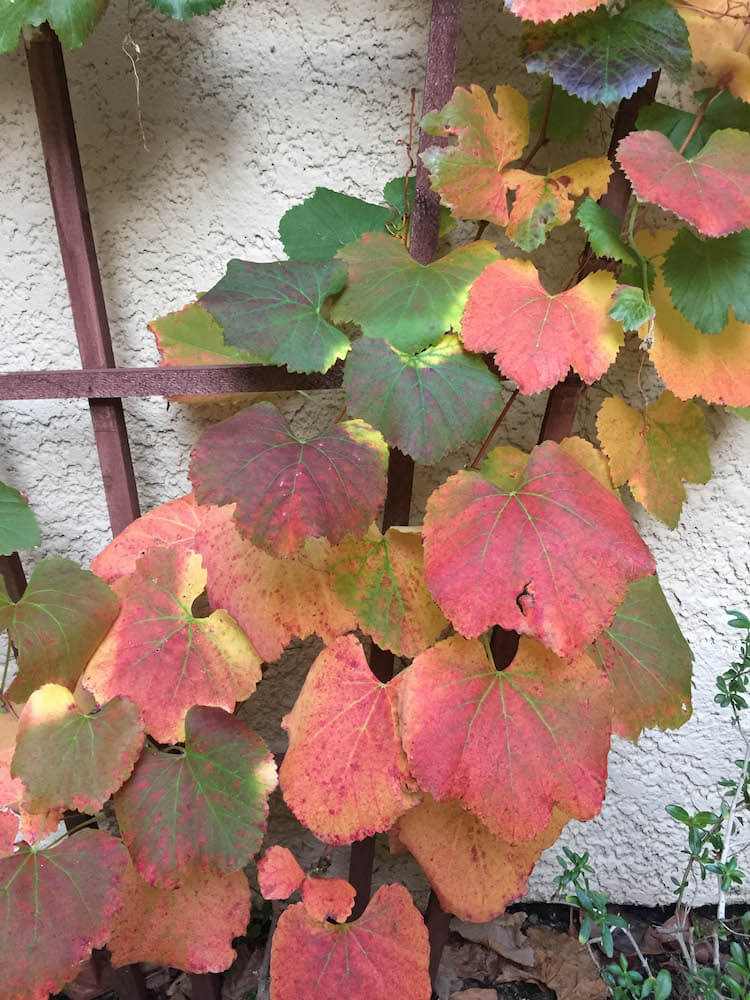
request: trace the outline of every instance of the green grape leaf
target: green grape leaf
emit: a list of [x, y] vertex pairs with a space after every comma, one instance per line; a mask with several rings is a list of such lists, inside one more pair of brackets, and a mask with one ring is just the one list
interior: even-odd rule
[[228, 263], [226, 276], [201, 298], [200, 304], [222, 327], [225, 341], [232, 346], [247, 351], [267, 364], [284, 365], [293, 372], [327, 371], [337, 360], [346, 356], [350, 346], [348, 338], [324, 318], [323, 309], [326, 299], [340, 292], [347, 280], [346, 267], [340, 260], [318, 261], [283, 261], [272, 263], [255, 263], [233, 260]]
[[[400, 220], [407, 212], [407, 203], [404, 191], [404, 176], [393, 179], [386, 184], [383, 190], [383, 195], [386, 201], [394, 208], [398, 215], [393, 224], [394, 232], [399, 226]], [[456, 221], [449, 209], [441, 205], [439, 221], [439, 237], [443, 237], [455, 227]], [[408, 181], [408, 210], [410, 214], [414, 204], [416, 187], [416, 176], [411, 176]]]
[[611, 318], [621, 323], [625, 331], [636, 330], [654, 317], [655, 312], [654, 308], [645, 298], [643, 290], [639, 287], [635, 287], [627, 285], [619, 285], [616, 290], [614, 301], [607, 314]]
[[9, 555], [15, 551], [32, 549], [40, 544], [40, 533], [37, 519], [26, 498], [18, 491], [0, 482], [0, 555]]
[[576, 214], [576, 218], [586, 233], [593, 252], [599, 257], [610, 258], [634, 267], [639, 264], [634, 254], [621, 237], [621, 220], [610, 210], [587, 197], [581, 205]]
[[548, 74], [568, 92], [590, 102], [610, 103], [632, 95], [657, 69], [662, 68], [677, 80], [682, 80], [690, 66], [691, 53], [686, 26], [679, 14], [666, 0], [633, 0], [622, 11], [613, 14], [607, 7], [553, 24], [537, 26], [526, 31], [523, 46], [526, 68], [531, 72]]
[[152, 7], [158, 11], [174, 19], [185, 21], [194, 16], [208, 13], [223, 5], [224, 0], [148, 0]]
[[731, 412], [735, 415], [745, 420], [750, 421], [750, 406], [740, 407], [730, 406], [726, 409]]
[[238, 364], [258, 362], [262, 359], [226, 344], [221, 327], [208, 311], [202, 308], [199, 301], [150, 322], [147, 327], [154, 334], [161, 357], [160, 364], [164, 367], [194, 365]]
[[[691, 157], [696, 155], [715, 131], [726, 128], [734, 128], [750, 132], [750, 106], [724, 90], [711, 101], [684, 151], [684, 156]], [[675, 148], [680, 148], [693, 127], [696, 117], [695, 113], [678, 109], [656, 102], [640, 110], [637, 122], [637, 130], [651, 130], [660, 132], [668, 137]], [[702, 102], [709, 92], [704, 90], [695, 94], [696, 99]]]
[[[324, 187], [317, 187], [313, 195], [300, 204], [289, 209], [279, 221], [279, 235], [288, 257], [293, 260], [328, 260], [334, 257], [341, 247], [359, 238], [366, 232], [385, 232], [386, 224], [399, 221], [392, 209], [368, 203], [358, 198], [336, 192]], [[397, 178], [386, 186], [386, 190], [399, 183]], [[399, 217], [404, 211], [394, 205]]]
[[469, 289], [486, 265], [501, 258], [492, 243], [481, 241], [462, 246], [429, 265], [421, 265], [411, 257], [402, 242], [382, 234], [370, 234], [339, 251], [349, 270], [349, 283], [332, 308], [332, 319], [338, 323], [352, 321], [360, 325], [366, 337], [386, 340], [400, 351], [414, 352], [434, 344], [448, 331], [458, 332]]
[[435, 345], [415, 354], [399, 351], [384, 340], [362, 339], [356, 342], [346, 366], [344, 380], [349, 412], [378, 428], [388, 442], [421, 463], [430, 464], [469, 441], [481, 440], [488, 432], [499, 411], [502, 392], [500, 382], [481, 359], [464, 351], [456, 335], [446, 335]]
[[119, 607], [118, 599], [108, 586], [92, 573], [82, 569], [69, 559], [53, 558], [42, 562], [34, 570], [26, 590], [18, 603], [11, 602], [4, 590], [0, 590], [0, 629], [8, 629], [12, 641], [18, 651], [18, 673], [6, 692], [12, 701], [25, 701], [36, 688], [51, 681], [73, 689], [88, 660], [97, 648], [117, 616]]
[[78, 48], [83, 44], [105, 10], [107, 5], [107, 0], [7, 0], [0, 5], [0, 53], [10, 52], [17, 46], [21, 28], [25, 25], [39, 26], [47, 20], [65, 47], [71, 49]]
[[[546, 136], [552, 142], [573, 142], [583, 137], [593, 119], [596, 110], [595, 106], [569, 93], [557, 84], [553, 84], [551, 104], [546, 129]], [[530, 125], [533, 132], [540, 132], [547, 104], [547, 85], [545, 84], [540, 95], [530, 109]]]
[[701, 240], [687, 228], [678, 233], [666, 254], [662, 266], [665, 283], [670, 289], [672, 300], [686, 319], [704, 333], [717, 334], [728, 324], [730, 307], [737, 319], [744, 323], [750, 323], [750, 228], [721, 238]]

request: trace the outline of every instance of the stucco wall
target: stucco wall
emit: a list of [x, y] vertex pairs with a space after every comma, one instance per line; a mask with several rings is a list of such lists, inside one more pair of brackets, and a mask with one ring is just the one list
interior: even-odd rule
[[[397, 141], [408, 133], [409, 88], [422, 86], [430, 0], [333, 0], [228, 0], [226, 10], [181, 26], [155, 15], [142, 1], [113, 0], [112, 7], [85, 49], [66, 58], [117, 361], [122, 365], [152, 365], [158, 357], [146, 321], [184, 304], [218, 279], [229, 256], [266, 261], [282, 254], [276, 230], [281, 214], [321, 184], [376, 200], [383, 183], [405, 167]], [[674, 801], [696, 806], [712, 802], [712, 784], [737, 754], [736, 737], [712, 701], [714, 675], [731, 660], [735, 637], [725, 625], [727, 606], [747, 607], [750, 506], [745, 481], [750, 461], [750, 425], [706, 408], [715, 475], [707, 485], [688, 487], [689, 500], [678, 530], [670, 532], [630, 502], [638, 526], [657, 558], [661, 581], [696, 655], [695, 717], [678, 733], [647, 733], [636, 747], [615, 739], [611, 756], [609, 794], [600, 818], [586, 825], [570, 823], [564, 842], [591, 851], [603, 884], [618, 901], [669, 902], [670, 876], [681, 862], [682, 832], [664, 815], [663, 804]], [[0, 273], [4, 291], [2, 369], [78, 366], [78, 358], [23, 55], [20, 51], [0, 60]], [[76, 401], [0, 403], [0, 478], [28, 493], [41, 521], [45, 543], [26, 565], [45, 555], [64, 554], [86, 563], [110, 538], [86, 402]], [[187, 491], [187, 456], [202, 426], [231, 412], [227, 405], [191, 407], [152, 398], [124, 402], [143, 510]], [[457, 80], [463, 84], [509, 82], [534, 97], [540, 80], [527, 75], [516, 55], [517, 22], [494, 2], [466, 0]], [[308, 643], [271, 670], [248, 714], [277, 749], [282, 745], [277, 719], [264, 716], [264, 705], [290, 708], [301, 680], [301, 664], [315, 643]], [[283, 399], [283, 408], [301, 429], [323, 425], [340, 406], [338, 393], [322, 393], [311, 403], [298, 393]], [[515, 405], [498, 442], [532, 446], [545, 399], [539, 396]], [[136, 125], [133, 77], [120, 43], [128, 31], [141, 47], [141, 91], [149, 151], [141, 149]], [[605, 381], [612, 391], [632, 387], [640, 357], [631, 344]], [[406, 877], [412, 889], [425, 886], [408, 861], [389, 862], [379, 853], [379, 877]], [[443, 462], [436, 473], [418, 472], [417, 503], [470, 453]], [[540, 863], [531, 883], [534, 896], [547, 897], [556, 868], [553, 849]], [[601, 389], [586, 393], [577, 428], [592, 437]], [[567, 250], [579, 238], [573, 231], [554, 234], [554, 247]], [[659, 391], [658, 382], [647, 369], [642, 380], [649, 400]], [[589, 147], [600, 149], [605, 120], [593, 126]], [[289, 838], [295, 823], [278, 815], [273, 824]], [[311, 861], [321, 849], [308, 834], [304, 856]], [[344, 852], [335, 852], [335, 868], [345, 866]]]

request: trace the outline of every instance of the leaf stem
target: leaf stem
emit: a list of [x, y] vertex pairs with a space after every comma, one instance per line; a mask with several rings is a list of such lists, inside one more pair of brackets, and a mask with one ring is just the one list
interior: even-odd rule
[[501, 413], [485, 439], [470, 466], [473, 469], [477, 467], [484, 457], [496, 432], [497, 432], [515, 399], [519, 395], [519, 390], [515, 389], [506, 403]]
[[709, 105], [717, 95], [723, 88], [717, 84], [709, 93], [699, 107], [691, 127], [685, 139], [677, 152], [682, 155], [692, 139], [704, 116]]
[[640, 251], [635, 240], [635, 223], [640, 204], [638, 199], [634, 198], [633, 206], [630, 215], [628, 227], [628, 244], [633, 251], [640, 263], [641, 267], [642, 288], [645, 300], [648, 305], [651, 306], [648, 275], [648, 260]]
[[550, 79], [542, 121], [537, 139], [521, 163], [519, 169], [525, 170], [531, 162], [539, 150], [548, 142], [547, 131], [550, 116], [554, 84], [551, 78]]
[[[45, 849], [49, 849], [55, 846], [63, 840], [82, 829], [87, 827], [91, 828], [97, 824], [99, 817], [104, 817], [104, 812], [97, 812], [94, 816], [90, 816], [84, 821], [78, 824], [71, 829], [66, 831], [49, 844], [45, 845]], [[35, 844], [33, 849], [36, 850]]]

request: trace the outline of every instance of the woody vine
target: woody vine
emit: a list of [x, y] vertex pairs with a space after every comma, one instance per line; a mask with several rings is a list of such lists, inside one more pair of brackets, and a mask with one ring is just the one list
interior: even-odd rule
[[[279, 231], [288, 259], [273, 263], [230, 261], [225, 276], [197, 301], [152, 323], [164, 364], [255, 362], [310, 374], [343, 362], [346, 412], [318, 437], [302, 439], [270, 403], [257, 403], [203, 432], [191, 455], [192, 493], [147, 513], [112, 541], [86, 571], [61, 558], [42, 561], [18, 603], [2, 596], [0, 615], [17, 654], [17, 675], [1, 692], [15, 744], [0, 762], [0, 893], [8, 916], [0, 931], [3, 998], [42, 998], [71, 978], [93, 947], [108, 946], [115, 966], [150, 960], [196, 972], [226, 969], [251, 911], [245, 867], [258, 854], [259, 889], [268, 900], [302, 895], [282, 913], [273, 940], [270, 995], [277, 1000], [314, 996], [426, 1000], [430, 992], [428, 931], [406, 888], [386, 885], [367, 904], [367, 887], [305, 874], [287, 848], [263, 844], [270, 794], [278, 783], [293, 814], [326, 845], [358, 844], [382, 832], [420, 862], [442, 911], [473, 921], [491, 920], [522, 894], [532, 866], [570, 819], [589, 820], [602, 808], [611, 733], [636, 741], [645, 727], [677, 728], [689, 715], [692, 656], [658, 583], [654, 559], [632, 524], [618, 491], [624, 484], [653, 516], [676, 527], [689, 482], [706, 482], [711, 473], [702, 412], [693, 396], [742, 412], [749, 404], [750, 309], [744, 287], [750, 222], [748, 4], [639, 0], [605, 6], [589, 0], [514, 0], [510, 11], [525, 22], [522, 46], [528, 70], [547, 76], [532, 136], [526, 99], [511, 87], [460, 87], [423, 117], [418, 173], [390, 181], [379, 206], [322, 187], [282, 218]], [[290, 744], [279, 769], [261, 739], [235, 714], [292, 640], [314, 634], [325, 642], [284, 725]], [[573, 407], [563, 405], [603, 376], [622, 350], [649, 357], [666, 388], [654, 403], [637, 408], [612, 395], [597, 416], [598, 446], [571, 435]], [[476, 456], [433, 491], [421, 526], [398, 523], [387, 495], [387, 466], [434, 463], [471, 442]], [[596, 105], [619, 102], [610, 152], [543, 173], [535, 166], [538, 151], [588, 122]], [[565, 287], [548, 290], [527, 256], [561, 225], [582, 226], [588, 245]], [[515, 396], [551, 391], [540, 443], [530, 454], [494, 438]], [[652, 102], [658, 71], [682, 79], [700, 61], [714, 81], [690, 113]], [[457, 219], [502, 227], [519, 252], [504, 259], [490, 239], [478, 238], [427, 262]], [[111, 803], [119, 833], [83, 828], [44, 848], [36, 844], [69, 808], [97, 814]], [[6, 548], [29, 548], [38, 538], [23, 497], [6, 488]], [[641, 204], [655, 204], [687, 224], [652, 232], [638, 224]], [[369, 664], [362, 636], [375, 645]]]

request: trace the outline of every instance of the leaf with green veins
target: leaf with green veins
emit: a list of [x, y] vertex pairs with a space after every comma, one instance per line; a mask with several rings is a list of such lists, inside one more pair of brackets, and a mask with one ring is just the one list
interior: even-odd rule
[[56, 684], [46, 684], [32, 693], [20, 717], [11, 774], [23, 780], [26, 790], [25, 803], [32, 813], [67, 808], [96, 813], [130, 775], [143, 746], [144, 727], [135, 705], [127, 699], [116, 698], [106, 703], [100, 710], [87, 714], [81, 711], [69, 690]]
[[341, 260], [315, 261], [282, 261], [271, 263], [255, 263], [233, 260], [228, 263], [226, 275], [201, 298], [200, 304], [222, 327], [224, 340], [234, 347], [247, 351], [267, 364], [285, 365], [291, 372], [327, 371], [337, 360], [345, 357], [351, 347], [348, 338], [323, 317], [324, 301], [342, 290], [347, 282], [346, 266]]
[[[750, 132], [750, 106], [724, 90], [711, 101], [684, 151], [684, 156], [691, 157], [696, 155], [716, 130], [727, 128], [734, 128]], [[661, 103], [653, 103], [640, 110], [637, 122], [637, 130], [655, 130], [667, 136], [676, 150], [680, 148], [690, 132], [696, 120], [695, 112], [684, 111]], [[703, 102], [710, 91], [703, 90], [695, 93], [696, 100]]]
[[399, 351], [384, 340], [361, 339], [354, 344], [344, 375], [348, 411], [379, 429], [387, 442], [422, 463], [430, 464], [469, 441], [478, 441], [485, 437], [499, 412], [502, 394], [501, 383], [481, 359], [464, 351], [456, 335], [446, 335], [435, 345], [415, 354]]
[[197, 300], [181, 309], [151, 321], [147, 326], [154, 335], [161, 358], [160, 363], [164, 367], [192, 365], [238, 364], [259, 362], [260, 358], [226, 344], [221, 327]]
[[635, 267], [638, 262], [636, 256], [621, 237], [621, 220], [610, 210], [587, 197], [581, 205], [576, 214], [576, 218], [586, 233], [593, 252], [599, 257], [607, 257]]
[[636, 742], [644, 728], [657, 726], [661, 729], [677, 729], [691, 716], [691, 686], [693, 654], [681, 631], [659, 584], [656, 575], [633, 581], [613, 621], [596, 640], [589, 652], [605, 668], [613, 689], [613, 731], [625, 738]]
[[700, 239], [689, 230], [685, 229], [680, 231], [664, 257], [662, 268], [664, 279], [675, 305], [689, 322], [705, 333], [717, 334], [728, 324], [730, 307], [740, 322], [750, 324], [750, 229], [716, 239]]
[[18, 491], [0, 482], [0, 555], [11, 555], [14, 551], [32, 549], [40, 544], [40, 533], [37, 519], [26, 498]]
[[198, 554], [176, 549], [156, 549], [138, 561], [134, 574], [117, 580], [112, 584], [122, 603], [121, 613], [108, 635], [89, 662], [81, 682], [101, 703], [120, 694], [131, 699], [139, 708], [149, 734], [162, 743], [182, 741], [185, 732], [184, 719], [192, 705], [218, 706], [232, 712], [236, 702], [251, 696], [261, 676], [259, 655], [233, 619], [224, 610], [216, 610], [206, 618], [196, 618], [191, 610], [194, 601], [205, 590], [206, 574]]
[[[546, 136], [550, 142], [572, 142], [583, 137], [597, 111], [595, 106], [569, 93], [557, 84], [553, 84], [552, 99], [546, 129]], [[530, 109], [530, 125], [533, 132], [540, 132], [547, 103], [548, 84], [546, 80], [540, 95]]]
[[501, 258], [494, 245], [487, 241], [475, 242], [458, 248], [429, 265], [421, 265], [411, 257], [402, 242], [381, 234], [370, 234], [341, 250], [339, 254], [349, 268], [349, 283], [333, 306], [332, 317], [336, 323], [352, 321], [360, 325], [366, 337], [386, 340], [400, 351], [415, 352], [436, 343], [447, 331], [459, 332], [461, 319], [471, 285], [488, 264]]
[[107, 5], [107, 0], [6, 0], [0, 7], [0, 53], [10, 52], [16, 48], [21, 28], [25, 25], [39, 26], [47, 20], [63, 44], [70, 49], [78, 48], [83, 44], [105, 10]]
[[[294, 206], [285, 213], [279, 224], [279, 235], [288, 257], [293, 260], [327, 260], [334, 257], [341, 247], [359, 238], [366, 232], [385, 232], [387, 224], [400, 221], [391, 208], [372, 204], [355, 197], [339, 193], [324, 187], [317, 187], [313, 195], [299, 205]], [[397, 180], [389, 183], [386, 188], [397, 185]], [[404, 213], [396, 207], [399, 216]]]
[[26, 700], [37, 687], [52, 682], [74, 688], [89, 658], [97, 648], [117, 616], [119, 602], [110, 588], [91, 572], [83, 570], [69, 559], [52, 558], [42, 562], [37, 566], [21, 599], [16, 603], [11, 602], [4, 590], [0, 588], [0, 629], [8, 629], [11, 640], [18, 651], [18, 674], [6, 692], [10, 700], [20, 702]]
[[223, 5], [224, 0], [148, 0], [152, 7], [158, 11], [174, 19], [185, 21], [194, 16], [208, 13]]
[[171, 888], [179, 883], [184, 872], [205, 869], [227, 872], [242, 868], [261, 847], [268, 817], [268, 797], [277, 785], [276, 765], [266, 744], [247, 725], [224, 710], [195, 705], [188, 712], [185, 719], [185, 748], [179, 752], [146, 748], [127, 783], [115, 795], [115, 809], [122, 836], [139, 874], [150, 884]]
[[646, 301], [643, 290], [639, 287], [635, 287], [627, 285], [619, 285], [615, 291], [613, 303], [609, 309], [607, 315], [622, 324], [624, 330], [629, 331], [636, 330], [653, 318], [655, 313], [654, 307]]

